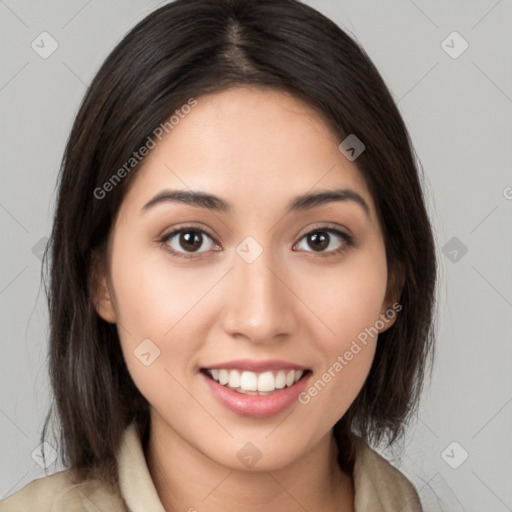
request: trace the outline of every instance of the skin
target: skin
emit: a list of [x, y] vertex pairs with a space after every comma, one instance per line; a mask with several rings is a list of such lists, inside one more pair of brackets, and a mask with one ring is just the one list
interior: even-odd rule
[[[331, 430], [357, 396], [369, 372], [375, 351], [376, 336], [306, 405], [295, 402], [284, 412], [264, 420], [238, 416], [221, 405], [208, 390], [198, 369], [238, 358], [259, 360], [281, 359], [305, 366], [313, 372], [310, 382], [314, 382], [346, 352], [357, 335], [374, 324], [393, 302], [386, 301], [388, 278], [384, 243], [373, 200], [359, 170], [338, 150], [339, 140], [317, 112], [290, 95], [276, 90], [236, 87], [218, 94], [198, 98], [198, 105], [152, 150], [132, 181], [118, 213], [109, 240], [107, 266], [97, 269], [96, 308], [105, 321], [116, 323], [127, 367], [134, 381], [151, 406], [151, 427], [146, 459], [160, 499], [167, 511], [246, 511], [353, 510], [353, 478], [339, 469]], [[143, 206], [164, 189], [197, 190], [219, 196], [232, 206], [229, 214], [167, 200], [145, 210]], [[362, 196], [369, 211], [353, 200], [330, 202], [302, 212], [286, 213], [286, 204], [300, 194], [340, 188], [349, 189]], [[179, 235], [163, 243], [161, 237], [190, 223], [208, 231], [198, 252], [189, 252], [179, 242]], [[315, 230], [324, 232], [326, 224], [354, 237], [352, 247], [334, 233], [326, 250], [305, 235]], [[160, 356], [146, 367], [133, 353], [143, 339], [149, 339], [160, 349]], [[264, 252], [249, 264], [235, 250], [248, 235], [255, 239]], [[248, 441], [255, 445], [263, 456], [251, 470], [244, 466], [236, 454]], [[171, 255], [169, 245], [192, 259]], [[381, 331], [393, 325], [390, 320]]]

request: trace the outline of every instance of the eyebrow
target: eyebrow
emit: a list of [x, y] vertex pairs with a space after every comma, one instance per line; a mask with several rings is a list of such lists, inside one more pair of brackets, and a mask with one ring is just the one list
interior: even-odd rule
[[[159, 204], [169, 202], [176, 202], [223, 213], [230, 213], [232, 209], [229, 203], [217, 196], [199, 191], [169, 190], [164, 190], [156, 195], [145, 204], [142, 209], [143, 212]], [[304, 211], [333, 202], [352, 202], [358, 204], [365, 212], [369, 217], [370, 213], [370, 209], [368, 205], [361, 195], [350, 189], [334, 189], [320, 192], [308, 193], [298, 196], [288, 203], [287, 212], [299, 212]]]

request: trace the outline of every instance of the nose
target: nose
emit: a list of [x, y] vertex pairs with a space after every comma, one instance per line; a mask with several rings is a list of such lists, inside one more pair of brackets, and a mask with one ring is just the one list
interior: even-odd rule
[[237, 254], [234, 255], [234, 266], [227, 279], [223, 303], [222, 324], [225, 332], [234, 337], [244, 338], [253, 343], [264, 344], [276, 343], [290, 335], [295, 331], [297, 324], [297, 314], [298, 300], [291, 289], [289, 282], [290, 272], [283, 271], [273, 258], [270, 251], [265, 251], [254, 261], [248, 262]]

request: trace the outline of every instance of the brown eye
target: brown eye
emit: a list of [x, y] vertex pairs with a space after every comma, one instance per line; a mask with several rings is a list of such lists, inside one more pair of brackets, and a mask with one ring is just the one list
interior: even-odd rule
[[202, 234], [195, 232], [188, 231], [186, 232], [182, 232], [179, 236], [179, 240], [178, 242], [181, 247], [188, 251], [197, 251], [200, 247], [202, 243]]
[[350, 236], [336, 229], [328, 228], [330, 229], [318, 229], [310, 232], [303, 236], [297, 245], [298, 248], [307, 252], [314, 252], [327, 255], [335, 254], [341, 252], [345, 249], [353, 244], [353, 238]]
[[192, 229], [187, 228], [178, 230], [171, 233], [165, 237], [165, 242], [174, 253], [201, 253], [212, 249], [215, 244], [210, 236], [203, 231], [196, 228]]
[[329, 245], [330, 239], [329, 234], [325, 232], [315, 232], [307, 235], [307, 242], [309, 246], [315, 251], [323, 251]]

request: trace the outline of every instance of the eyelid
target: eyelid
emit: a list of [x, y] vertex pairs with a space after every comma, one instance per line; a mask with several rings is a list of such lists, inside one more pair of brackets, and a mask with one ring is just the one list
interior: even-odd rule
[[300, 233], [293, 238], [300, 240], [305, 236], [313, 232], [322, 231], [336, 232], [348, 239], [354, 239], [354, 235], [352, 233], [347, 227], [337, 224], [330, 222], [321, 222], [308, 225], [308, 226], [299, 232]]
[[166, 230], [157, 238], [162, 239], [168, 239], [177, 234], [188, 230], [191, 231], [196, 231], [201, 233], [207, 236], [213, 240], [215, 240], [215, 237], [211, 235], [208, 231], [198, 225], [188, 224], [187, 225], [176, 227], [168, 231]]

